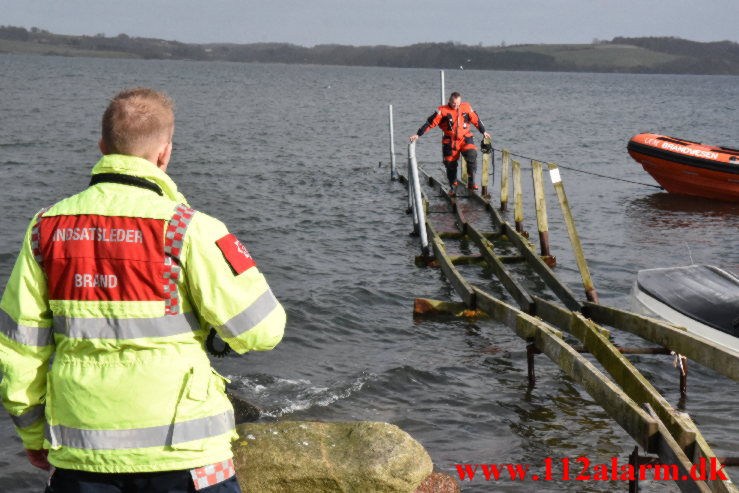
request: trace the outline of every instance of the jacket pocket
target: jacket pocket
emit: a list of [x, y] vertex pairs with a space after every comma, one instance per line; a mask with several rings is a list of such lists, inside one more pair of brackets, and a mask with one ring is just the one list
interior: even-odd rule
[[[202, 451], [208, 447], [208, 439], [223, 433], [221, 420], [217, 417], [231, 409], [230, 404], [225, 394], [225, 384], [227, 380], [210, 367], [194, 367], [186, 374], [182, 393], [177, 405], [172, 426], [172, 440], [171, 447], [176, 450]], [[213, 425], [212, 420], [218, 424]]]

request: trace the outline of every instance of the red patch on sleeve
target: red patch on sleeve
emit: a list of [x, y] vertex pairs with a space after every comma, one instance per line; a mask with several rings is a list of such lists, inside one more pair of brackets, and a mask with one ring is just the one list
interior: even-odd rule
[[232, 234], [229, 234], [216, 241], [217, 246], [219, 247], [236, 276], [257, 265], [242, 243]]

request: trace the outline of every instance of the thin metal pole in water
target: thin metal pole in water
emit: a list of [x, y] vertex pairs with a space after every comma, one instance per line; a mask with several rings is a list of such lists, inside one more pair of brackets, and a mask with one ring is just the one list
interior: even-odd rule
[[[638, 470], [639, 465], [639, 449], [636, 445], [633, 451], [629, 457], [629, 463], [635, 471]], [[639, 480], [635, 474], [632, 479], [629, 480], [629, 488], [628, 493], [639, 493]]]
[[441, 103], [442, 107], [446, 102], [445, 97], [445, 75], [444, 70], [440, 70], [440, 78], [441, 98]]
[[396, 167], [395, 155], [394, 142], [394, 133], [393, 110], [393, 106], [389, 104], [389, 121], [390, 143], [390, 153], [391, 175], [391, 180], [394, 181], [398, 179], [398, 173]]
[[593, 284], [584, 254], [575, 226], [574, 222], [564, 189], [558, 167], [556, 164], [549, 163], [550, 178], [557, 193], [575, 258], [579, 268], [586, 296], [588, 300], [594, 303], [599, 303], [597, 292]]
[[688, 362], [688, 358], [681, 355], [677, 355], [679, 365], [677, 365], [679, 371], [680, 379], [680, 389], [681, 399], [685, 399], [687, 396], [687, 382]]
[[506, 150], [502, 150], [502, 158], [501, 181], [500, 204], [500, 211], [506, 211], [508, 202], [509, 194], [509, 188], [510, 156], [510, 152]]
[[537, 349], [534, 342], [529, 342], [526, 347], [527, 349], [527, 359], [528, 381], [529, 389], [534, 388], [536, 383], [535, 368], [535, 356]]
[[414, 212], [418, 226], [418, 233], [421, 240], [422, 248], [422, 252], [424, 256], [429, 256], [429, 248], [425, 225], [425, 213], [423, 205], [419, 176], [415, 152], [415, 142], [410, 142], [408, 146], [408, 153], [409, 165], [411, 173], [411, 187], [413, 192]]

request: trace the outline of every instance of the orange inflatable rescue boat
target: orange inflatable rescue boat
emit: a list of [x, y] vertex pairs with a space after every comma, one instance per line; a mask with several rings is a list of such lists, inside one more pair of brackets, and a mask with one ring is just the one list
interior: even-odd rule
[[703, 145], [699, 143], [656, 134], [642, 133], [631, 138], [627, 147], [629, 153], [663, 188], [672, 193], [698, 196], [730, 201], [739, 202], [739, 149]]

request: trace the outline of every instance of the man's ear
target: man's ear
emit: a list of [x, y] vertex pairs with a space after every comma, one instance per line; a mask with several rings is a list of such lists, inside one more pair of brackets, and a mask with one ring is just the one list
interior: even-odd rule
[[166, 172], [171, 156], [172, 148], [172, 142], [170, 142], [161, 149], [158, 155], [156, 164], [162, 171]]
[[107, 149], [107, 147], [104, 142], [103, 139], [100, 139], [98, 143], [99, 147], [100, 150], [103, 155], [108, 155], [109, 153]]

